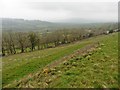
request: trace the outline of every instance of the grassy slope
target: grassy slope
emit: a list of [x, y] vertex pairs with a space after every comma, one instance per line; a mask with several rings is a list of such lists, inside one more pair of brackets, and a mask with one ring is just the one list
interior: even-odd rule
[[[113, 87], [117, 87], [117, 73], [118, 75], [117, 69], [118, 65], [117, 56], [118, 55], [117, 50], [117, 34], [112, 34], [114, 35], [105, 36], [99, 36], [96, 38], [93, 37], [93, 38], [86, 40], [84, 40], [78, 43], [74, 44], [67, 45], [60, 47], [44, 50], [40, 51], [36, 51], [31, 53], [27, 53], [15, 55], [3, 58], [3, 81], [4, 85], [5, 85], [17, 79], [19, 79], [26, 75], [33, 72], [37, 72], [37, 70], [38, 70], [51, 62], [61, 58], [62, 57], [71, 53], [75, 50], [76, 50], [90, 43], [92, 43], [99, 40], [103, 45], [98, 49], [96, 53], [94, 53], [90, 56], [76, 61], [76, 59], [77, 57], [68, 61], [69, 64], [70, 62], [72, 63], [67, 66], [63, 64], [57, 67], [57, 71], [53, 72], [57, 74], [55, 75], [60, 77], [54, 80], [54, 75], [46, 78], [47, 80], [51, 79], [55, 82], [51, 82], [49, 85], [45, 86], [43, 82], [42, 85], [39, 86], [37, 85], [39, 80], [43, 80], [42, 79], [37, 77], [37, 79], [36, 80], [32, 80], [31, 83], [34, 83], [35, 87]], [[73, 63], [77, 65], [74, 66]], [[67, 68], [70, 67], [69, 69]], [[45, 80], [44, 78], [43, 81]], [[89, 61], [88, 59], [89, 57]], [[9, 59], [9, 63], [8, 61]]]
[[14, 55], [9, 56], [5, 57], [2, 58], [3, 66], [3, 74], [2, 72], [3, 78], [2, 76], [3, 80], [3, 86], [8, 84], [14, 81], [14, 80], [18, 80], [23, 77], [31, 73], [35, 72], [40, 69], [42, 68], [51, 62], [56, 60], [60, 59], [60, 58], [70, 54], [71, 53], [76, 50], [85, 46], [86, 45], [90, 44], [88, 43], [92, 43], [94, 42], [91, 38], [90, 40], [88, 39], [89, 40], [84, 40], [80, 42], [74, 43], [76, 44], [71, 44], [58, 47], [54, 48], [47, 49], [38, 51], [31, 52], [29, 53], [25, 53]]
[[23, 80], [19, 85], [17, 84], [12, 84], [11, 87], [29, 87], [34, 88], [34, 87], [38, 88], [40, 87], [47, 88], [45, 87], [54, 88], [88, 88], [86, 87], [91, 88], [118, 88], [118, 49], [118, 35], [114, 33], [114, 34], [109, 35], [95, 38], [94, 39], [90, 39], [89, 41], [98, 40], [100, 41], [100, 45], [97, 49], [96, 47], [96, 51], [91, 51], [93, 52], [88, 53], [84, 56], [79, 55], [67, 61], [60, 65], [55, 67], [56, 68], [51, 68], [51, 70], [48, 74], [39, 72], [41, 73], [39, 74], [38, 72], [37, 76], [28, 79], [28, 81], [23, 79]]
[[[72, 67], [70, 69], [65, 70], [65, 68], [60, 70], [62, 73], [60, 77], [54, 82], [50, 83], [48, 87], [78, 87], [83, 88], [87, 87], [92, 88], [92, 87], [99, 88], [118, 88], [118, 45], [117, 34], [114, 34], [104, 38], [100, 43], [101, 43], [101, 45], [98, 49], [97, 52], [93, 52], [93, 54], [91, 55], [89, 55], [81, 59], [77, 60], [75, 59], [81, 56], [79, 56], [77, 57], [68, 61], [69, 65], [67, 65]], [[66, 67], [66, 65], [61, 65], [61, 67]], [[75, 64], [76, 66], [73, 65]]]

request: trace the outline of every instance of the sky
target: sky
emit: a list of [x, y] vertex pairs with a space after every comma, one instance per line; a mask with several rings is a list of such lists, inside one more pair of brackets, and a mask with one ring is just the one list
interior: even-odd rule
[[44, 21], [59, 22], [69, 20], [78, 20], [80, 19], [85, 20], [108, 21], [106, 22], [113, 21], [117, 21], [118, 17], [118, 0], [0, 0], [0, 17], [7, 18], [19, 18], [31, 20], [40, 20]]

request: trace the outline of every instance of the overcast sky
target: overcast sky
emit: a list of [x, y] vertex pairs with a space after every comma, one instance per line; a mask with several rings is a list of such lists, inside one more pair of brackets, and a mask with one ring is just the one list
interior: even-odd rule
[[56, 22], [67, 20], [75, 20], [79, 19], [92, 20], [111, 21], [117, 21], [118, 17], [118, 0], [58, 0], [60, 1], [56, 0], [2, 0], [2, 3], [0, 3], [0, 11], [2, 11], [0, 15], [0, 17], [9, 18], [15, 18], [32, 19], [37, 19], [45, 21], [49, 21]]

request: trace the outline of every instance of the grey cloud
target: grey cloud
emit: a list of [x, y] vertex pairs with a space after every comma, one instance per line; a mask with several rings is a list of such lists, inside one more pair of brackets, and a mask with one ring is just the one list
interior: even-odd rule
[[39, 9], [46, 10], [57, 10], [61, 9], [73, 11], [82, 11], [80, 10], [84, 11], [82, 10], [89, 11], [100, 11], [109, 10], [113, 11], [116, 9], [113, 7], [116, 7], [117, 3], [113, 2], [114, 3], [110, 2], [103, 2], [105, 3], [101, 2], [96, 2], [90, 3], [92, 2], [85, 2], [87, 3], [83, 2], [85, 3], [81, 2], [30, 2], [28, 3], [27, 4], [28, 8], [34, 9], [38, 9], [39, 11]]
[[[32, 18], [36, 18], [44, 20], [44, 19], [46, 20], [50, 20], [55, 19], [52, 21], [59, 21], [61, 18], [61, 20], [76, 19], [74, 20], [79, 19], [86, 19], [101, 20], [112, 21], [116, 21], [117, 19], [117, 11], [118, 13], [117, 6], [117, 2], [27, 2], [25, 3], [24, 4], [25, 8], [22, 12], [22, 10], [19, 12], [23, 13], [24, 17], [23, 15], [22, 17], [29, 18], [27, 17]], [[18, 15], [19, 16], [20, 18], [20, 15]], [[29, 16], [28, 15], [29, 13]], [[25, 16], [26, 14], [26, 17]]]

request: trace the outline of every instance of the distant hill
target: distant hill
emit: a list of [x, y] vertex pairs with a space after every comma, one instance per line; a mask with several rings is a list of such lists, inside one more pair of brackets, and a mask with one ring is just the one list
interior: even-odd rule
[[[67, 20], [60, 22], [53, 22], [55, 23], [51, 22], [44, 21], [38, 20], [30, 20], [18, 19], [6, 18], [2, 18], [2, 31], [10, 31], [8, 30], [15, 31], [21, 31], [19, 32], [28, 31], [43, 31], [41, 32], [45, 31], [49, 30], [49, 31], [53, 30], [57, 30], [67, 28], [67, 29], [71, 28], [70, 29], [86, 27], [87, 28], [95, 27], [99, 27], [99, 28], [101, 27], [108, 26], [114, 23], [110, 22], [112, 23], [102, 23], [104, 22], [99, 23], [95, 22], [97, 23], [93, 23], [91, 20], [91, 22], [89, 21], [80, 19], [78, 20], [74, 19], [76, 20], [71, 19], [73, 20]], [[1, 21], [1, 17], [0, 19]]]
[[21, 32], [26, 31], [43, 31], [52, 30], [56, 30], [66, 28], [75, 28], [81, 26], [79, 25], [83, 25], [81, 23], [77, 23], [63, 22], [53, 22], [55, 23], [51, 22], [44, 21], [38, 20], [30, 20], [18, 19], [6, 18], [2, 18], [2, 30], [5, 31], [11, 30], [12, 31], [23, 31]]
[[53, 23], [44, 21], [36, 20], [31, 20], [17, 19], [3, 18], [2, 21], [2, 29], [3, 31], [7, 30], [18, 31], [34, 31], [32, 30], [37, 31], [48, 29], [48, 28], [53, 26]]

